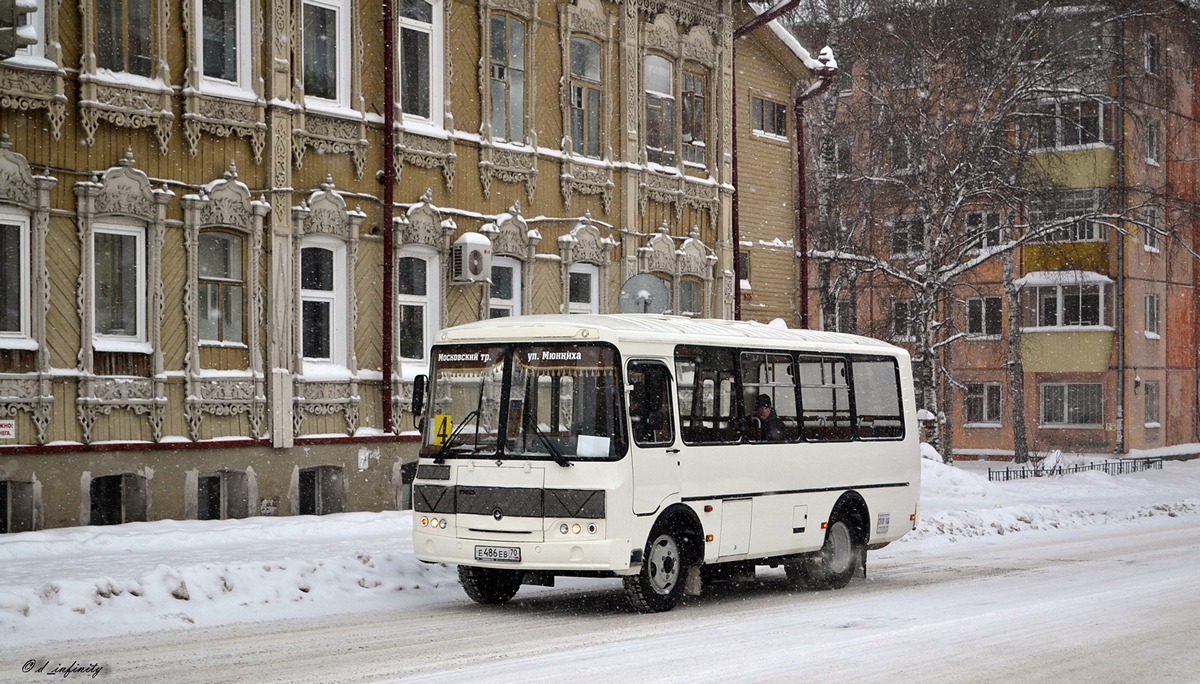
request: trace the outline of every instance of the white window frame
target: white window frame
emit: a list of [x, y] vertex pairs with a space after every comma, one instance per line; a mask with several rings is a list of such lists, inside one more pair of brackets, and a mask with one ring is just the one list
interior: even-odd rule
[[[244, 321], [248, 311], [248, 298], [250, 291], [249, 275], [246, 266], [246, 254], [249, 236], [241, 232], [216, 229], [201, 231], [197, 236], [198, 247], [205, 236], [217, 235], [224, 240], [236, 238], [241, 249], [238, 253], [241, 269], [240, 279], [199, 275], [202, 256], [198, 254], [196, 284], [198, 293], [205, 284], [216, 284], [220, 287], [219, 292], [224, 292], [225, 288], [231, 286], [240, 287], [242, 292], [242, 313], [243, 323], [239, 340], [230, 340], [205, 338], [200, 331], [199, 320], [203, 313], [199, 309], [199, 295], [197, 295], [197, 338], [199, 346], [246, 348], [248, 331]], [[224, 301], [221, 305], [222, 320], [225, 316]], [[228, 333], [222, 328], [223, 335]]]
[[[681, 154], [677, 134], [680, 118], [680, 106], [674, 92], [678, 83], [678, 66], [672, 60], [661, 54], [647, 54], [642, 61], [643, 80], [644, 112], [646, 123], [643, 145], [648, 163], [663, 168], [678, 168]], [[668, 70], [667, 79], [671, 92], [656, 90], [650, 87], [648, 75], [652, 59], [665, 64]], [[661, 139], [652, 141], [650, 135], [652, 119], [659, 120], [661, 124], [657, 130], [662, 132]], [[662, 147], [651, 147], [651, 143], [659, 143]]]
[[1145, 252], [1152, 253], [1160, 253], [1160, 222], [1159, 218], [1160, 214], [1158, 207], [1153, 206], [1145, 207], [1145, 224], [1143, 227], [1143, 248]]
[[[604, 155], [604, 143], [605, 135], [603, 117], [605, 94], [604, 46], [600, 41], [591, 36], [580, 34], [571, 37], [568, 42], [570, 52], [569, 91], [569, 129], [572, 135], [572, 154], [600, 160]], [[598, 63], [598, 77], [594, 81], [585, 73], [577, 73], [574, 68], [574, 52], [577, 42], [590, 44], [595, 47]], [[574, 120], [576, 111], [580, 113], [582, 134], [581, 139], [574, 135]], [[596, 139], [592, 140], [588, 133], [593, 120], [598, 122]], [[592, 91], [598, 94], [597, 106], [593, 108], [589, 95]], [[592, 146], [596, 149], [594, 155], [588, 148]]]
[[1039, 206], [1035, 206], [1030, 216], [1035, 222], [1052, 223], [1064, 222], [1064, 225], [1039, 235], [1037, 241], [1043, 243], [1065, 243], [1102, 242], [1106, 240], [1106, 227], [1094, 219], [1086, 218], [1075, 218], [1097, 213], [1098, 207], [1097, 191], [1090, 189], [1059, 192], [1050, 200], [1045, 201]]
[[[788, 141], [788, 118], [787, 105], [775, 101], [769, 98], [753, 96], [751, 103], [752, 133], [756, 135], [779, 141]], [[778, 117], [782, 112], [783, 118], [782, 124], [778, 121]]]
[[[1028, 286], [1022, 290], [1022, 297], [1032, 297], [1030, 301], [1023, 299], [1022, 308], [1028, 310], [1031, 301], [1034, 314], [1034, 325], [1028, 325], [1023, 310], [1023, 328], [1103, 328], [1111, 326], [1108, 308], [1111, 283], [1086, 282], [1076, 284]], [[1083, 288], [1085, 287], [1097, 287], [1099, 294], [1099, 317], [1096, 323], [1067, 324], [1064, 320], [1066, 313], [1065, 288]], [[1041, 304], [1043, 291], [1054, 291], [1055, 303], [1055, 322], [1045, 325], [1041, 320]], [[1077, 295], [1082, 297], [1082, 289]]]
[[[1002, 337], [1003, 330], [1003, 300], [998, 296], [970, 297], [966, 302], [967, 324], [967, 333], [973, 339], [998, 339]], [[995, 300], [1000, 307], [999, 329], [993, 331], [988, 329], [987, 305], [989, 300]], [[980, 330], [972, 330], [971, 322], [973, 317], [972, 310], [975, 306], [979, 308], [978, 314], [980, 323]]]
[[[110, 222], [103, 223], [99, 222], [94, 224], [91, 237], [92, 243], [93, 262], [90, 276], [92, 280], [92, 326], [93, 348], [99, 351], [149, 351], [148, 345], [147, 310], [146, 302], [148, 286], [147, 282], [146, 237], [147, 229], [144, 225]], [[132, 335], [114, 335], [101, 333], [96, 329], [98, 294], [95, 257], [97, 253], [95, 243], [96, 237], [103, 234], [131, 236], [136, 239], [137, 272], [135, 322], [136, 332]], [[130, 344], [137, 345], [137, 349], [128, 348]]]
[[[599, 267], [594, 264], [572, 264], [567, 275], [568, 280], [566, 284], [567, 304], [566, 309], [568, 314], [599, 314]], [[591, 301], [587, 303], [570, 301], [570, 274], [585, 273], [590, 275], [590, 293]]]
[[1144, 298], [1144, 334], [1146, 339], [1153, 340], [1161, 339], [1160, 334], [1160, 299], [1156, 293], [1147, 293]]
[[1149, 75], [1154, 76], [1159, 76], [1161, 69], [1161, 44], [1158, 34], [1148, 30], [1144, 35], [1144, 55], [1143, 64], [1145, 72]]
[[238, 96], [253, 96], [252, 69], [253, 50], [251, 34], [250, 3], [243, 0], [238, 0], [234, 3], [236, 16], [236, 43], [234, 47], [237, 55], [237, 77], [232, 81], [204, 74], [204, 0], [194, 0], [194, 29], [197, 33], [195, 44], [196, 53], [194, 57], [200, 77], [201, 92], [215, 92]]
[[[432, 343], [440, 325], [441, 279], [441, 254], [432, 247], [420, 245], [405, 245], [398, 250], [398, 258], [411, 258], [423, 260], [426, 265], [426, 292], [425, 296], [396, 293], [395, 302], [397, 309], [402, 306], [420, 306], [424, 308], [423, 319], [423, 358], [412, 358], [400, 356], [400, 361], [405, 377], [419, 373], [427, 371]], [[400, 346], [397, 342], [396, 351], [400, 355]]]
[[[305, 93], [305, 106], [318, 110], [335, 110], [343, 113], [351, 109], [350, 94], [351, 87], [350, 46], [352, 38], [350, 26], [351, 14], [348, 0], [303, 0], [301, 10], [301, 51], [305, 40], [303, 25], [304, 19], [303, 14], [309, 5], [332, 10], [336, 13], [337, 36], [335, 49], [337, 66], [336, 99], [333, 100]], [[305, 66], [302, 57], [301, 66]], [[300, 80], [303, 82], [303, 73]]]
[[0, 348], [34, 350], [39, 346], [32, 336], [31, 319], [31, 294], [32, 276], [30, 268], [31, 228], [30, 216], [26, 213], [12, 210], [7, 207], [0, 207], [0, 225], [16, 227], [18, 232], [18, 262], [15, 266], [19, 271], [19, 293], [18, 297], [19, 315], [18, 331], [0, 331]]
[[28, 25], [33, 26], [37, 36], [37, 42], [32, 45], [22, 46], [16, 50], [14, 56], [8, 60], [19, 61], [25, 60], [41, 63], [45, 62], [45, 50], [46, 34], [44, 22], [45, 14], [45, 0], [37, 0], [36, 9], [23, 15], [28, 21]]
[[1000, 212], [991, 210], [967, 212], [964, 221], [964, 225], [967, 232], [967, 236], [975, 250], [979, 251], [990, 248], [999, 246], [1001, 241], [1000, 226]]
[[[297, 286], [301, 303], [297, 309], [300, 329], [299, 352], [304, 364], [303, 375], [309, 375], [321, 368], [345, 368], [347, 364], [348, 310], [347, 249], [344, 241], [324, 235], [313, 235], [303, 238], [300, 247], [301, 262], [298, 267], [303, 268], [302, 254], [304, 249], [317, 248], [331, 251], [333, 264], [333, 289], [329, 291], [302, 289], [303, 272]], [[321, 301], [330, 303], [330, 320], [329, 358], [303, 357], [303, 305], [304, 301]]]
[[1147, 123], [1145, 130], [1145, 160], [1148, 165], [1155, 166], [1159, 166], [1160, 143], [1159, 134], [1160, 130], [1157, 123]]
[[[891, 333], [894, 340], [909, 341], [916, 339], [914, 328], [913, 311], [913, 299], [894, 299], [892, 303]], [[897, 326], [902, 322], [903, 329]]]
[[[998, 427], [1002, 426], [1003, 406], [1003, 395], [1001, 382], [983, 382], [973, 383], [967, 382], [964, 391], [964, 405], [965, 427]], [[980, 420], [972, 421], [970, 414], [970, 404], [973, 397], [982, 401]], [[995, 415], [991, 415], [989, 399], [993, 393], [996, 409]]]
[[1161, 404], [1160, 385], [1158, 381], [1148, 381], [1143, 384], [1144, 402], [1144, 427], [1148, 429], [1161, 428]]
[[[896, 257], [911, 257], [920, 255], [925, 250], [925, 239], [926, 229], [922, 217], [914, 215], [899, 216], [891, 222], [891, 232], [888, 245], [891, 256]], [[903, 251], [896, 250], [896, 237], [903, 237], [904, 247]], [[920, 240], [914, 240], [914, 226], [920, 226]]]
[[497, 267], [512, 269], [512, 297], [507, 299], [498, 298], [489, 290], [489, 318], [497, 317], [492, 312], [496, 310], [503, 310], [505, 316], [518, 316], [522, 314], [521, 308], [522, 294], [521, 286], [522, 280], [522, 261], [506, 256], [493, 256], [491, 264], [494, 271]]
[[[485, 113], [489, 120], [491, 139], [523, 147], [530, 133], [528, 121], [532, 111], [528, 90], [531, 79], [531, 44], [534, 23], [531, 19], [521, 15], [503, 12], [489, 13], [487, 27], [488, 32], [487, 51], [484, 57], [488, 66], [487, 83], [490, 109]], [[495, 39], [493, 21], [503, 17], [506, 54], [503, 64], [491, 57]], [[508, 60], [512, 53], [510, 28], [514, 22], [522, 25], [522, 52], [519, 68]], [[497, 104], [495, 100], [494, 88], [497, 84], [503, 84], [504, 97], [503, 108], [504, 130], [497, 130], [495, 118]], [[515, 71], [522, 73], [521, 84], [514, 86], [511, 74]], [[515, 114], [512, 107], [519, 97], [521, 111]]]
[[[1039, 426], [1043, 428], [1072, 428], [1093, 429], [1104, 428], [1104, 383], [1097, 383], [1077, 382], [1075, 383], [1042, 383], [1039, 388]], [[1100, 388], [1099, 421], [1094, 423], [1076, 423], [1070, 422], [1072, 390], [1078, 391], [1082, 387]], [[1063, 388], [1062, 399], [1063, 403], [1062, 407], [1063, 422], [1049, 422], [1046, 417], [1046, 393], [1049, 388]]]
[[[401, 111], [401, 120], [405, 126], [426, 126], [440, 130], [444, 128], [444, 66], [446, 62], [444, 40], [444, 9], [443, 0], [427, 0], [431, 8], [431, 24], [403, 17], [397, 8], [396, 42], [397, 48], [396, 82], [397, 103]], [[404, 111], [401, 101], [402, 93], [400, 85], [403, 74], [400, 49], [404, 29], [428, 34], [429, 48], [429, 62], [428, 66], [429, 80], [429, 117], [424, 117]]]

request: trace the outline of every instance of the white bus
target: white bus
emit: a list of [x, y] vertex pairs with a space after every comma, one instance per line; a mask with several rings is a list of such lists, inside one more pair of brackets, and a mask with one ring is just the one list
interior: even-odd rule
[[865, 563], [867, 552], [897, 539], [916, 526], [921, 460], [909, 355], [904, 349], [867, 337], [774, 327], [756, 323], [631, 314], [528, 316], [481, 321], [440, 331], [432, 350], [429, 382], [420, 381], [414, 395], [414, 413], [424, 416], [423, 443], [413, 485], [414, 553], [421, 561], [457, 564], [462, 585], [471, 599], [484, 604], [508, 602], [523, 584], [552, 585], [556, 576], [621, 577], [632, 605], [641, 612], [669, 611], [684, 594], [699, 594], [703, 576], [751, 574], [757, 565], [783, 566], [791, 582], [811, 588], [842, 588]]

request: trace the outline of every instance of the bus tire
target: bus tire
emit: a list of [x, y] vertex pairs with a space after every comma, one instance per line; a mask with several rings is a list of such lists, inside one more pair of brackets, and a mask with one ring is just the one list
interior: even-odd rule
[[682, 596], [687, 575], [686, 554], [681, 535], [673, 528], [659, 524], [652, 529], [644, 553], [642, 566], [638, 574], [624, 578], [625, 592], [633, 608], [642, 613], [664, 612], [672, 609], [679, 601]]
[[859, 565], [864, 553], [864, 548], [856, 533], [844, 519], [838, 519], [829, 526], [821, 549], [809, 557], [785, 566], [785, 570], [792, 583], [800, 587], [819, 590], [840, 589], [846, 587]]
[[459, 578], [465, 592], [475, 602], [486, 605], [504, 604], [514, 597], [521, 585], [521, 575], [518, 571], [458, 565]]

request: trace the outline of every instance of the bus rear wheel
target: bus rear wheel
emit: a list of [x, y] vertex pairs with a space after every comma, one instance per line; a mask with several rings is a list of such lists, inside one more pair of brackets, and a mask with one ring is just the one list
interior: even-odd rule
[[507, 602], [514, 597], [521, 585], [521, 573], [510, 570], [476, 567], [460, 565], [458, 569], [460, 582], [468, 596], [477, 603], [488, 605], [502, 604]]
[[671, 530], [656, 526], [645, 549], [643, 562], [639, 574], [624, 578], [626, 595], [634, 609], [641, 613], [662, 612], [670, 610], [676, 605], [682, 596], [686, 574], [685, 558], [680, 536]]
[[789, 579], [794, 584], [801, 587], [820, 590], [829, 589], [841, 589], [848, 584], [859, 565], [864, 553], [864, 548], [854, 531], [844, 520], [837, 520], [829, 526], [822, 548], [810, 557], [787, 565], [785, 570]]

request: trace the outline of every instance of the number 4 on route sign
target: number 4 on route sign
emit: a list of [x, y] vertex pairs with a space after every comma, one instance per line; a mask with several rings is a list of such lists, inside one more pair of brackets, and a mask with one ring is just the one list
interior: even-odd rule
[[440, 414], [435, 417], [435, 424], [434, 437], [433, 441], [436, 446], [445, 446], [449, 439], [452, 432], [452, 416], [448, 414]]

